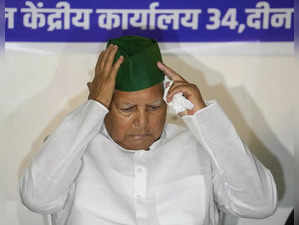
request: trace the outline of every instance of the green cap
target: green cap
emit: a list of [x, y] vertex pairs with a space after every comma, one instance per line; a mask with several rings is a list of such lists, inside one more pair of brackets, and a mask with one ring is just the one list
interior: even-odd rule
[[115, 87], [117, 90], [130, 92], [145, 89], [162, 82], [164, 79], [164, 74], [159, 69], [156, 64], [158, 61], [162, 61], [162, 59], [159, 47], [157, 41], [152, 39], [138, 36], [123, 36], [119, 38], [112, 39], [107, 42], [107, 48], [109, 44], [113, 44], [119, 46], [115, 57], [114, 62], [122, 55], [125, 58], [119, 69], [116, 79], [116, 83]]

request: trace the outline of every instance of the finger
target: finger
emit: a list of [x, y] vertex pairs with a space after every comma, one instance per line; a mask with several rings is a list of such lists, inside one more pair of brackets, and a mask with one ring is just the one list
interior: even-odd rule
[[187, 85], [190, 84], [185, 81], [177, 81], [173, 82], [173, 83], [168, 92], [168, 94], [172, 92], [176, 87], [183, 85]]
[[114, 45], [111, 51], [110, 51], [104, 66], [105, 66], [104, 70], [107, 71], [111, 72], [110, 71], [115, 57], [116, 51], [117, 53], [118, 46], [116, 45]]
[[185, 115], [189, 115], [188, 114], [187, 110], [184, 111], [177, 114], [181, 117]]
[[157, 61], [157, 65], [160, 70], [164, 72], [164, 74], [170, 78], [171, 80], [178, 81], [184, 80], [181, 76], [169, 67], [159, 61], [158, 63]]
[[108, 56], [110, 52], [113, 48], [113, 44], [110, 44], [104, 51], [103, 57], [101, 62], [100, 67], [102, 69], [104, 69], [106, 62]]
[[186, 82], [184, 81], [177, 81], [173, 82], [173, 83], [167, 93], [167, 97], [166, 95], [167, 99], [167, 102], [171, 101], [172, 99], [171, 97], [171, 100], [169, 100], [168, 96], [172, 96], [170, 94], [174, 88], [180, 85], [186, 84]]
[[191, 89], [190, 85], [186, 84], [182, 84], [172, 88], [171, 91], [168, 92], [167, 96], [167, 100], [168, 102], [172, 101], [174, 95], [178, 93], [182, 92], [185, 97], [187, 98], [189, 97], [191, 93]]
[[92, 82], [93, 82], [98, 79], [99, 79], [99, 74], [101, 70], [101, 65], [104, 54], [104, 50], [103, 52], [102, 50], [97, 60], [96, 66], [95, 69], [95, 73], [93, 77]]
[[117, 74], [118, 71], [120, 66], [124, 59], [123, 55], [122, 57], [121, 55], [119, 58], [114, 64], [111, 72], [111, 76], [115, 78], [114, 79], [116, 78]]
[[100, 64], [102, 60], [104, 52], [105, 51], [101, 51], [101, 52], [97, 60], [96, 66], [96, 70], [99, 70], [100, 68]]

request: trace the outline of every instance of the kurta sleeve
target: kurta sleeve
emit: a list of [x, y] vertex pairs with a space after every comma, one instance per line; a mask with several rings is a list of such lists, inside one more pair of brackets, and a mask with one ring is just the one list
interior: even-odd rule
[[261, 164], [251, 153], [248, 148], [241, 140], [231, 122], [217, 103], [213, 100], [208, 106], [200, 110], [191, 116], [184, 116], [183, 119], [195, 137], [208, 152], [212, 159], [213, 171], [213, 184], [215, 200], [218, 207], [223, 211], [229, 212], [237, 216], [251, 218], [264, 218], [273, 214], [277, 206], [277, 191], [275, 182], [270, 171]]
[[92, 100], [88, 101], [66, 116], [54, 133], [47, 138], [38, 154], [33, 158], [30, 164], [25, 170], [20, 179], [19, 186], [20, 195], [23, 202], [27, 207], [33, 211], [44, 214], [51, 214], [63, 208], [67, 200], [71, 199], [74, 192], [74, 182], [81, 168], [81, 158], [88, 144], [91, 140], [99, 131], [103, 123], [104, 117], [108, 111], [102, 104]]

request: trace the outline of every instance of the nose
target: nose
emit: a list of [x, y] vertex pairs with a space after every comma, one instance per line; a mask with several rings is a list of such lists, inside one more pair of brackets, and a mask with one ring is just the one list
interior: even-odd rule
[[135, 117], [133, 122], [133, 126], [136, 128], [143, 128], [147, 127], [148, 123], [148, 112], [146, 110], [142, 109], [141, 109], [137, 111], [136, 112]]

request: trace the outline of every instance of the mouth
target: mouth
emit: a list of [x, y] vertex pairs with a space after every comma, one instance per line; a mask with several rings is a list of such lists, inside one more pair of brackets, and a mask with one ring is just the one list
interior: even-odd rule
[[139, 134], [137, 135], [130, 135], [131, 138], [135, 140], [142, 140], [147, 138], [151, 136], [148, 134]]

